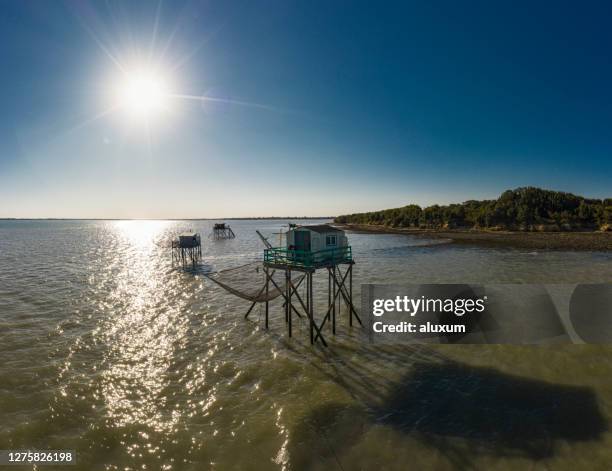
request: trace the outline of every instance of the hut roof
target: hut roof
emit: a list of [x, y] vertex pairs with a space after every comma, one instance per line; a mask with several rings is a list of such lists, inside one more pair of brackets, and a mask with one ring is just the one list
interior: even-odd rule
[[339, 229], [327, 224], [321, 224], [319, 225], [309, 225], [301, 226], [297, 229], [307, 229], [317, 233], [338, 232], [344, 232], [340, 229]]

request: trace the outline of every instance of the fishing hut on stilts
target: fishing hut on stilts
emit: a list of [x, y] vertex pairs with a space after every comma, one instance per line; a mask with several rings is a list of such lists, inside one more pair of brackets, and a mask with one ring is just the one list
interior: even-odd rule
[[225, 223], [215, 223], [213, 227], [213, 231], [210, 235], [214, 240], [227, 239], [232, 239], [236, 237], [233, 231], [230, 226]]
[[202, 257], [201, 242], [200, 234], [192, 232], [185, 232], [180, 234], [174, 239], [173, 239], [171, 244], [172, 258], [172, 263], [176, 262], [180, 263], [184, 266], [191, 263], [194, 268], [201, 258]]
[[[209, 278], [234, 294], [251, 301], [251, 305], [245, 315], [245, 319], [249, 317], [256, 304], [263, 303], [265, 315], [265, 328], [269, 329], [270, 302], [279, 296], [283, 300], [284, 316], [289, 338], [293, 333], [293, 316], [308, 320], [311, 345], [319, 341], [322, 345], [328, 346], [323, 333], [325, 325], [331, 324], [331, 334], [336, 335], [337, 318], [340, 314], [342, 305], [346, 306], [351, 327], [355, 319], [360, 325], [363, 325], [353, 303], [353, 265], [352, 250], [343, 231], [329, 225], [294, 226], [286, 233], [287, 247], [273, 247], [262, 235], [258, 233], [266, 245], [263, 264], [257, 263], [221, 272]], [[314, 276], [318, 271], [327, 272], [327, 305], [320, 321], [315, 311]], [[249, 270], [259, 273], [260, 268], [263, 272], [264, 284], [256, 287], [252, 285], [248, 290], [245, 275]]]

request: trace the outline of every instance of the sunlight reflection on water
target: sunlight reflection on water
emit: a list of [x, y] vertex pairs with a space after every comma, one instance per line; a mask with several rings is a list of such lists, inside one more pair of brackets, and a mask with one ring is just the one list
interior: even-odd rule
[[125, 237], [131, 246], [136, 249], [146, 249], [150, 252], [154, 247], [154, 243], [162, 234], [164, 230], [170, 226], [171, 221], [147, 220], [124, 220], [112, 222], [118, 236]]
[[164, 282], [158, 260], [150, 254], [159, 248], [154, 244], [168, 225], [167, 221], [120, 221], [114, 223], [117, 232], [116, 255], [127, 260], [118, 273], [112, 274], [117, 286], [108, 296], [116, 302], [105, 314], [102, 324], [94, 332], [94, 341], [107, 343], [106, 354], [102, 365], [101, 396], [104, 400], [109, 421], [118, 426], [133, 424], [145, 424], [159, 432], [172, 432], [180, 419], [181, 411], [167, 409], [167, 398], [164, 393], [168, 385], [167, 373], [187, 331], [186, 318], [180, 316], [185, 307], [185, 299], [177, 295], [178, 286]]

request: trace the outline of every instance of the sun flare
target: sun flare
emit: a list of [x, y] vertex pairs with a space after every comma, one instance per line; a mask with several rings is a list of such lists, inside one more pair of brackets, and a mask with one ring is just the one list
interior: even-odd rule
[[116, 105], [127, 113], [130, 117], [141, 120], [149, 120], [162, 113], [168, 109], [169, 101], [169, 92], [167, 80], [161, 74], [148, 70], [138, 70], [130, 72], [124, 74], [122, 78], [118, 81], [115, 92]]

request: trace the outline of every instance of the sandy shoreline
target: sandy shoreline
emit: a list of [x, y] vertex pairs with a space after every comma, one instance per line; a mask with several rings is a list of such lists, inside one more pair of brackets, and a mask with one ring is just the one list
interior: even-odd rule
[[406, 234], [429, 238], [444, 239], [450, 239], [449, 243], [487, 246], [559, 250], [588, 251], [612, 251], [612, 232], [527, 232], [491, 231], [435, 230], [398, 228], [370, 225], [340, 224], [336, 226], [348, 230], [358, 232], [394, 234]]

